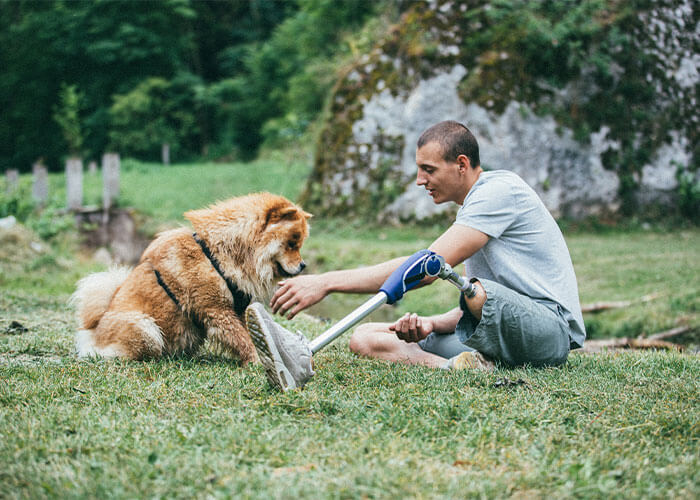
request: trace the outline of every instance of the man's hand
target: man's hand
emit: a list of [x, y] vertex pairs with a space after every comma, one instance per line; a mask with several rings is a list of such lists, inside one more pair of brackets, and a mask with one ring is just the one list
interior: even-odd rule
[[324, 285], [323, 278], [319, 275], [302, 275], [279, 282], [279, 287], [271, 299], [270, 306], [273, 312], [291, 319], [299, 312], [315, 304], [324, 298], [328, 293]]
[[389, 326], [389, 330], [394, 331], [399, 339], [409, 343], [414, 343], [423, 339], [433, 332], [434, 324], [431, 319], [424, 317], [420, 317], [414, 313], [407, 313], [393, 324]]

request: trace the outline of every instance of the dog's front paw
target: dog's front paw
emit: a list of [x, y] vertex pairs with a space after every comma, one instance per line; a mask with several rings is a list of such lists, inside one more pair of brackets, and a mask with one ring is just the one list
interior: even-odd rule
[[253, 347], [252, 352], [240, 353], [241, 367], [247, 367], [249, 363], [255, 364], [259, 363], [259, 359], [256, 351]]

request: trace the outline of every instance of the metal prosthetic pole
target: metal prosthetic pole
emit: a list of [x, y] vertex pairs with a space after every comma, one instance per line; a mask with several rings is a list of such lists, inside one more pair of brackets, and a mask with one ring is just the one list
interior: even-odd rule
[[445, 262], [443, 258], [439, 256], [435, 256], [441, 261], [441, 269], [438, 275], [438, 277], [451, 283], [458, 288], [461, 292], [465, 294], [467, 298], [475, 297], [477, 289], [472, 283], [466, 280], [453, 270], [449, 264]]
[[309, 347], [313, 353], [318, 352], [338, 337], [351, 328], [382, 305], [387, 303], [388, 298], [387, 294], [383, 292], [379, 292], [361, 305], [319, 336], [310, 342]]
[[310, 342], [309, 349], [315, 354], [385, 303], [393, 304], [403, 296], [405, 292], [416, 286], [425, 276], [438, 277], [451, 283], [469, 298], [475, 296], [476, 290], [474, 286], [456, 273], [450, 265], [446, 263], [442, 257], [428, 250], [421, 250], [410, 257], [393, 273], [382, 286], [379, 292], [319, 336]]

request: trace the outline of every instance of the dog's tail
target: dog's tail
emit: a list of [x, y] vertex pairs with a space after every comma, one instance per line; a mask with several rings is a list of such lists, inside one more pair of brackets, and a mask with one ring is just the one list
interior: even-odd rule
[[75, 306], [76, 312], [81, 330], [91, 330], [95, 328], [106, 311], [114, 295], [129, 274], [131, 268], [125, 267], [112, 267], [107, 271], [94, 273], [78, 281], [76, 290], [68, 302]]

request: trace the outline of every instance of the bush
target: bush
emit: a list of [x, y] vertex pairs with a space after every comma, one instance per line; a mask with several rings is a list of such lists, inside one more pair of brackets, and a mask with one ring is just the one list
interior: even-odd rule
[[201, 80], [191, 74], [183, 74], [171, 81], [160, 78], [150, 78], [140, 83], [131, 91], [125, 94], [114, 96], [114, 102], [110, 109], [111, 123], [110, 133], [111, 147], [126, 155], [131, 155], [144, 159], [156, 160], [160, 158], [161, 146], [165, 143], [170, 144], [171, 154], [189, 157], [200, 153], [203, 142], [201, 122], [198, 118], [198, 112], [202, 110], [202, 104], [198, 97], [202, 92], [198, 87], [203, 87]]
[[76, 85], [70, 85], [62, 84], [60, 93], [59, 94], [60, 104], [54, 107], [54, 113], [53, 118], [59, 126], [62, 132], [71, 155], [80, 156], [83, 143], [83, 138], [80, 114], [84, 98], [84, 94], [78, 91]]
[[75, 222], [72, 216], [63, 209], [60, 201], [56, 197], [50, 200], [48, 206], [39, 211], [32, 198], [30, 186], [26, 181], [30, 178], [20, 179], [20, 185], [9, 194], [4, 186], [0, 186], [0, 218], [14, 216], [20, 224], [24, 225], [43, 239], [51, 239], [62, 232], [75, 226]]
[[27, 184], [20, 182], [20, 186], [8, 193], [7, 189], [4, 185], [0, 190], [0, 218], [14, 216], [18, 221], [23, 222], [31, 215], [34, 209], [34, 204], [32, 201], [30, 188]]

